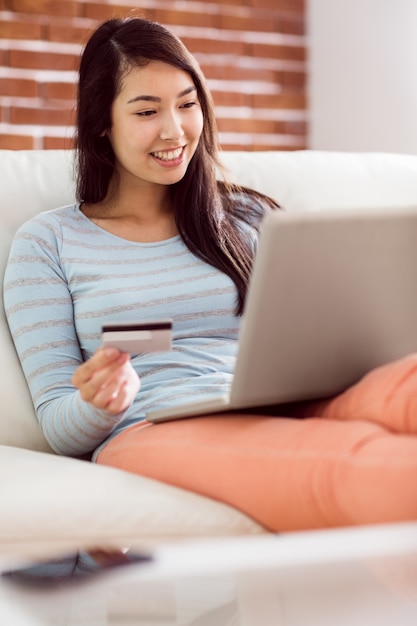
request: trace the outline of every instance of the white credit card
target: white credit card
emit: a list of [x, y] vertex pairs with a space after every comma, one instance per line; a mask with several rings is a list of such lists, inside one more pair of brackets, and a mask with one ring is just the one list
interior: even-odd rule
[[163, 352], [172, 350], [172, 320], [168, 319], [137, 322], [115, 322], [107, 323], [102, 325], [102, 343], [103, 347], [113, 347], [118, 349], [123, 352], [127, 352], [131, 354], [136, 354], [150, 352]]

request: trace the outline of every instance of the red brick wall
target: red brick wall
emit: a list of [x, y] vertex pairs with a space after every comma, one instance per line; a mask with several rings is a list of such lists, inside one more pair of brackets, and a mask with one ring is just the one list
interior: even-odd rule
[[76, 74], [81, 48], [92, 28], [105, 19], [134, 13], [161, 22], [176, 32], [199, 61], [206, 76], [215, 101], [222, 149], [297, 149], [305, 147], [307, 131], [306, 76], [305, 0], [190, 0], [184, 3], [173, 0], [31, 0], [0, 0], [0, 148], [22, 149], [67, 147], [72, 146]]

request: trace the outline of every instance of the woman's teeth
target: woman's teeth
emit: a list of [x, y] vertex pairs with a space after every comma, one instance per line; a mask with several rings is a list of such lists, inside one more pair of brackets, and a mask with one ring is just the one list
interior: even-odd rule
[[183, 148], [182, 147], [175, 150], [168, 151], [154, 152], [151, 154], [155, 157], [162, 160], [166, 161], [173, 160], [177, 158], [182, 154]]

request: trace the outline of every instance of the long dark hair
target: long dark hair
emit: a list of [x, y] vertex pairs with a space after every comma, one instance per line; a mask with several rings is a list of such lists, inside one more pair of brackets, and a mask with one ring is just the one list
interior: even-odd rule
[[194, 82], [203, 115], [203, 131], [195, 153], [183, 178], [169, 188], [177, 227], [180, 235], [187, 246], [195, 255], [227, 274], [235, 283], [238, 294], [236, 313], [242, 314], [253, 258], [253, 246], [246, 230], [239, 227], [238, 221], [242, 220], [255, 227], [266, 210], [277, 205], [270, 199], [249, 190], [217, 180], [217, 172], [222, 170], [218, 157], [219, 151], [213, 102], [202, 72], [196, 60], [174, 34], [158, 23], [135, 17], [123, 19], [112, 19], [104, 23], [93, 33], [84, 50], [80, 63], [77, 104], [77, 197], [79, 201], [94, 204], [100, 202], [106, 197], [110, 182], [115, 172], [115, 157], [105, 131], [111, 128], [111, 106], [120, 89], [123, 76], [130, 68], [145, 66], [151, 61], [160, 61], [187, 72]]

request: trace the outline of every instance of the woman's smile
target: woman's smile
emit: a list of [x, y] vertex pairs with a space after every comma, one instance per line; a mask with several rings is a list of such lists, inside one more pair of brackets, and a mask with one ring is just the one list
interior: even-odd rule
[[183, 146], [178, 148], [169, 150], [152, 152], [151, 155], [161, 166], [166, 167], [176, 167], [184, 162], [184, 158], [185, 146]]

